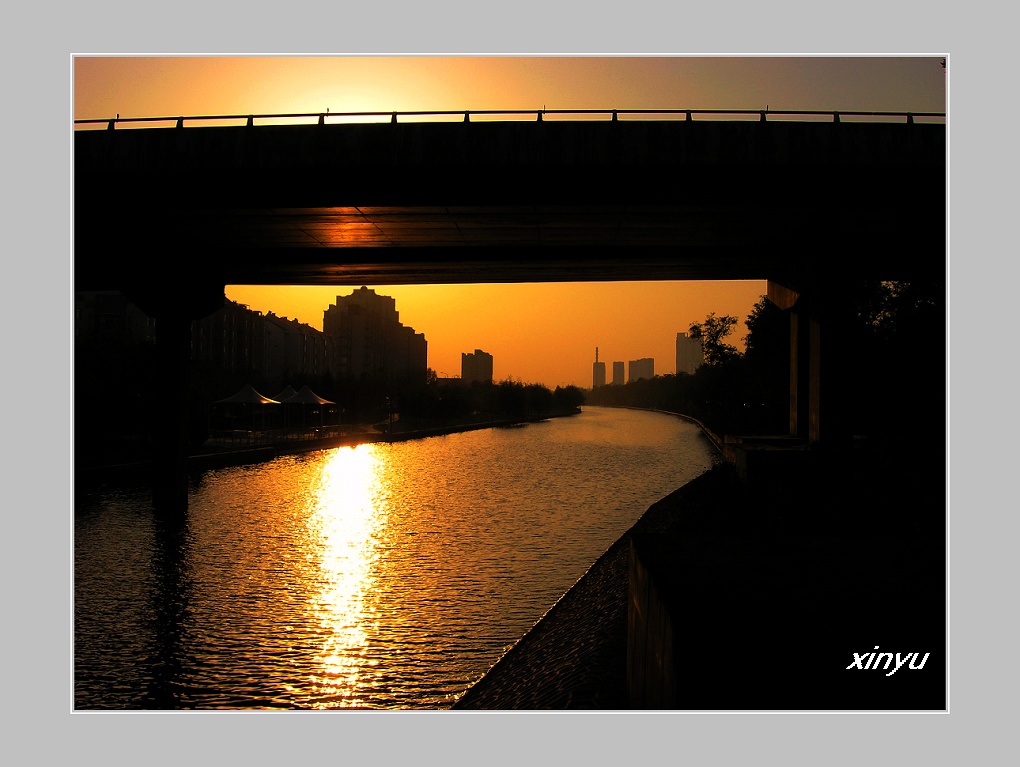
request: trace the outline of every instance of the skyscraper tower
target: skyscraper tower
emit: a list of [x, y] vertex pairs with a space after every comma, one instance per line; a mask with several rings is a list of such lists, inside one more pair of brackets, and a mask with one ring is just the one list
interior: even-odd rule
[[593, 388], [597, 388], [606, 384], [606, 368], [605, 363], [599, 361], [599, 350], [596, 346], [595, 353], [595, 361], [593, 364]]
[[622, 361], [613, 361], [613, 374], [612, 385], [624, 385], [625, 381], [625, 363]]

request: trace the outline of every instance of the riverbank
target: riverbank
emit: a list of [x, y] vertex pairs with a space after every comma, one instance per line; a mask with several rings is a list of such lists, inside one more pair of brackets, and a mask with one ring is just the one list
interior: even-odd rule
[[[454, 703], [453, 709], [580, 710], [627, 710], [649, 708], [692, 710], [943, 710], [946, 704], [946, 640], [944, 498], [924, 477], [900, 476], [898, 492], [883, 481], [838, 484], [802, 503], [760, 495], [741, 482], [733, 464], [721, 464], [655, 504], [589, 570], [516, 645]], [[877, 647], [889, 652], [931, 654], [921, 668], [904, 668], [894, 676], [854, 668], [856, 653], [863, 657]], [[669, 704], [654, 704], [640, 683], [643, 663], [646, 683], [650, 659], [660, 678], [669, 678]], [[658, 626], [635, 631], [635, 620], [649, 603], [635, 572], [651, 584], [660, 612]], [[894, 527], [904, 516], [898, 504], [906, 497], [915, 498], [914, 516], [931, 515], [926, 524]], [[817, 477], [822, 485], [836, 480], [832, 474]]]
[[[314, 436], [283, 434], [231, 440], [213, 438], [191, 449], [188, 458], [189, 471], [197, 472], [224, 467], [254, 464], [271, 460], [276, 457], [368, 443], [406, 441], [490, 428], [507, 428], [540, 422], [551, 418], [566, 417], [578, 414], [582, 411], [578, 408], [572, 411], [551, 413], [532, 417], [494, 419], [489, 417], [426, 426], [397, 422], [380, 430], [369, 424], [354, 424], [330, 431], [322, 430]], [[85, 482], [101, 482], [119, 480], [145, 480], [150, 473], [150, 463], [145, 455], [147, 448], [143, 443], [133, 448], [82, 455], [80, 450], [75, 459], [75, 479]]]

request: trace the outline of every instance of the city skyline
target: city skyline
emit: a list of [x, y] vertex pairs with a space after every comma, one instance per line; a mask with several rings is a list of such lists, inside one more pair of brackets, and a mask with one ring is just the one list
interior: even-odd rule
[[[73, 69], [74, 119], [148, 116], [376, 111], [528, 109], [738, 109], [945, 112], [946, 71], [939, 56], [290, 56], [75, 57]], [[603, 283], [403, 286], [367, 285], [398, 299], [404, 322], [428, 334], [430, 365], [438, 373], [455, 374], [462, 353], [480, 346], [494, 354], [496, 380], [508, 377], [548, 385], [591, 385], [591, 348], [601, 346], [607, 359], [673, 359], [675, 336], [712, 312], [737, 316], [739, 323], [728, 341], [742, 348], [743, 322], [757, 298], [765, 293], [764, 281], [704, 282], [690, 283]], [[227, 286], [227, 297], [257, 309], [274, 311], [321, 328], [321, 311], [331, 297], [354, 286]]]
[[[677, 332], [686, 332], [692, 323], [701, 322], [711, 312], [736, 316], [739, 322], [728, 341], [742, 351], [746, 317], [766, 289], [764, 281], [680, 281], [597, 283], [530, 283], [499, 285], [407, 286], [365, 286], [379, 294], [394, 298], [401, 322], [424, 334], [428, 342], [428, 366], [442, 377], [457, 377], [461, 368], [461, 354], [481, 347], [493, 355], [493, 380], [510, 379], [552, 387], [569, 385], [592, 388], [592, 347], [600, 346], [602, 360], [623, 362], [643, 358], [673, 360]], [[296, 319], [318, 330], [323, 330], [321, 306], [357, 289], [334, 286], [234, 286], [227, 286], [226, 297], [254, 310]], [[540, 308], [556, 302], [560, 308], [556, 342], [541, 346], [529, 345], [529, 340], [546, 340], [548, 316]]]

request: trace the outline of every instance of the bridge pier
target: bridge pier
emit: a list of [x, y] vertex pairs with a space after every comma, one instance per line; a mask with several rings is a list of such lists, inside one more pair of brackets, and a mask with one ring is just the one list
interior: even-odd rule
[[148, 285], [143, 288], [126, 291], [126, 295], [143, 311], [155, 320], [156, 344], [155, 380], [149, 421], [152, 444], [150, 471], [154, 508], [160, 514], [176, 514], [186, 510], [188, 503], [188, 471], [190, 416], [191, 325], [193, 320], [201, 318], [222, 307], [225, 299], [223, 285], [201, 284], [171, 284], [167, 286]]
[[152, 440], [151, 475], [154, 504], [157, 510], [176, 511], [186, 509], [188, 488], [187, 471], [190, 412], [190, 359], [191, 319], [182, 313], [165, 313], [156, 318], [156, 383], [150, 421]]
[[788, 427], [785, 436], [730, 436], [724, 454], [734, 463], [740, 482], [772, 497], [783, 498], [789, 508], [807, 509], [827, 486], [829, 477], [843, 464], [853, 443], [855, 397], [853, 367], [860, 362], [853, 343], [854, 306], [849, 289], [833, 279], [794, 282], [767, 280], [767, 298], [784, 311], [789, 321], [789, 394]]
[[789, 436], [814, 447], [839, 448], [848, 445], [852, 439], [852, 419], [848, 406], [855, 394], [852, 390], [853, 342], [852, 327], [854, 310], [849, 291], [835, 279], [814, 283], [795, 291], [774, 281], [768, 281], [768, 299], [788, 312], [790, 319], [790, 385]]

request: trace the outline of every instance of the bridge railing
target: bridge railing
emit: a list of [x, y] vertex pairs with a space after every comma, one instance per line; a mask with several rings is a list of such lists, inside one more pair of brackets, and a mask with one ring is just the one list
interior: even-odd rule
[[602, 120], [666, 119], [692, 121], [697, 120], [735, 120], [833, 122], [925, 122], [944, 123], [947, 115], [943, 112], [846, 111], [761, 110], [751, 109], [718, 110], [712, 109], [543, 109], [536, 110], [459, 110], [380, 112], [327, 112], [134, 117], [74, 119], [74, 130], [104, 128], [112, 130], [120, 126], [129, 128], [207, 125], [232, 125], [240, 123], [248, 126], [297, 123], [337, 124], [367, 122], [435, 122], [515, 120]]

